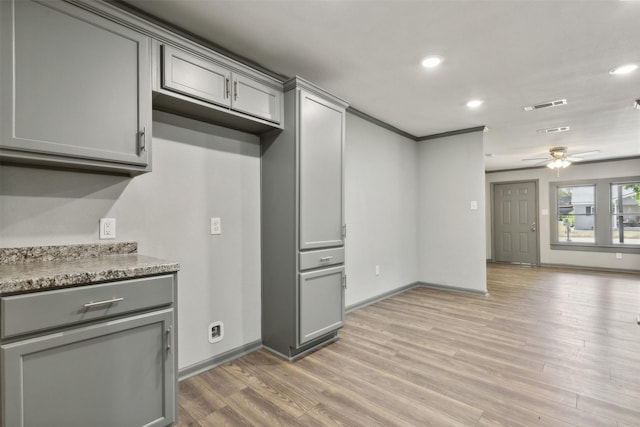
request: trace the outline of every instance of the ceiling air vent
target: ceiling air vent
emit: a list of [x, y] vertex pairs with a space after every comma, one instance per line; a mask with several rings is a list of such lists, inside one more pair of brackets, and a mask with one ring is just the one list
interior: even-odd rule
[[568, 104], [566, 99], [559, 99], [561, 100], [557, 100], [543, 103], [536, 105], [523, 107], [525, 111], [530, 111], [547, 108], [555, 107]]
[[563, 126], [561, 127], [552, 128], [544, 129], [538, 129], [536, 132], [540, 134], [547, 134], [552, 133], [565, 132], [570, 130], [570, 126]]

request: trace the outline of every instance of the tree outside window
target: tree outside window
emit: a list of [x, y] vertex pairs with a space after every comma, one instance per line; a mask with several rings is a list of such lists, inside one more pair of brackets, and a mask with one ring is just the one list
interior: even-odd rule
[[632, 182], [630, 183], [619, 183], [611, 185], [611, 212], [612, 244], [635, 245], [640, 245], [640, 182]]
[[557, 194], [558, 242], [562, 243], [566, 242], [581, 243], [595, 243], [595, 187], [592, 185], [583, 185], [581, 186], [561, 186], [557, 187]]

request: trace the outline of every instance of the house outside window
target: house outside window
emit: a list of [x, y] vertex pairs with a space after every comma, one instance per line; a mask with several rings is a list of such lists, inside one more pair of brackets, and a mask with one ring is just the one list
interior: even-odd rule
[[595, 217], [592, 213], [592, 209], [595, 199], [595, 186], [591, 185], [584, 186], [557, 186], [558, 242], [595, 243]]
[[632, 177], [559, 182], [550, 182], [550, 193], [551, 249], [608, 252], [640, 253], [640, 177]]

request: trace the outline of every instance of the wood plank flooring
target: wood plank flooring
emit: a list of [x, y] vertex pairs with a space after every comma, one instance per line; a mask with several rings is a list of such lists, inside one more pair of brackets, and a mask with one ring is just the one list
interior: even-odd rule
[[290, 364], [265, 351], [261, 350], [180, 382], [180, 426], [608, 426], [621, 427], [640, 426], [640, 326], [635, 323], [640, 309], [640, 275], [492, 264], [488, 265], [488, 297], [422, 288], [411, 290], [348, 314], [340, 340]]

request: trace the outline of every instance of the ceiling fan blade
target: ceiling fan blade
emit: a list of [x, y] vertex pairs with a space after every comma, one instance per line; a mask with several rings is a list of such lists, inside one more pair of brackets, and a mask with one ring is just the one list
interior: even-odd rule
[[600, 153], [600, 150], [592, 150], [590, 151], [575, 153], [570, 154], [571, 157], [578, 156], [588, 156]]
[[530, 158], [522, 159], [522, 161], [543, 161], [541, 160], [547, 161], [548, 159], [548, 157], [540, 157], [538, 158]]
[[575, 162], [584, 161], [585, 159], [579, 157], [569, 156], [570, 157], [566, 157], [566, 161], [567, 160], [571, 162]]

